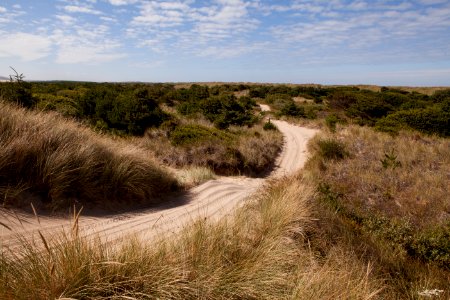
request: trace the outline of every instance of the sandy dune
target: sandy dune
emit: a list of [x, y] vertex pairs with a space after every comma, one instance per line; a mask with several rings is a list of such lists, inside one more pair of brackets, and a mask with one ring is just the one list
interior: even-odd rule
[[[242, 177], [227, 177], [209, 181], [192, 189], [181, 199], [175, 199], [171, 202], [155, 208], [111, 216], [97, 217], [81, 216], [79, 220], [80, 234], [87, 237], [100, 237], [106, 241], [113, 241], [132, 234], [136, 234], [147, 240], [163, 237], [176, 232], [191, 221], [201, 218], [221, 218], [230, 213], [249, 196], [262, 186], [266, 180]], [[20, 243], [17, 237], [19, 235], [26, 239], [38, 236], [38, 230], [47, 237], [72, 228], [72, 218], [40, 217], [39, 221], [33, 216], [25, 214], [17, 215], [10, 211], [0, 210], [0, 222], [14, 230], [11, 231], [0, 224], [0, 246], [16, 247]], [[316, 134], [316, 130], [291, 125], [283, 121], [272, 121], [284, 135], [285, 140], [283, 149], [276, 163], [276, 167], [269, 177], [270, 178], [287, 175], [301, 168], [307, 159], [306, 147], [308, 140]], [[270, 108], [262, 106], [262, 110], [269, 110]]]

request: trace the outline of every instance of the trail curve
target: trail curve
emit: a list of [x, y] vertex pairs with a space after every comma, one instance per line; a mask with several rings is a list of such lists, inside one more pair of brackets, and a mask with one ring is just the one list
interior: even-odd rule
[[[226, 177], [206, 182], [192, 189], [185, 196], [180, 206], [180, 198], [154, 208], [122, 214], [102, 217], [80, 216], [78, 224], [80, 235], [87, 237], [99, 237], [109, 242], [135, 234], [145, 240], [150, 240], [175, 233], [191, 222], [199, 218], [206, 218], [219, 219], [229, 214], [246, 199], [260, 188], [268, 178], [275, 178], [290, 174], [302, 168], [307, 158], [307, 142], [316, 134], [317, 130], [292, 125], [284, 121], [272, 120], [284, 136], [284, 143], [282, 151], [276, 161], [274, 171], [266, 178]], [[18, 214], [2, 209], [0, 213], [0, 239], [0, 247], [14, 248], [20, 246], [19, 236], [23, 239], [32, 239], [39, 236], [39, 231], [45, 236], [52, 236], [59, 232], [70, 230], [73, 226], [71, 217], [61, 218], [46, 216], [42, 216], [38, 219], [33, 216], [24, 213]], [[268, 110], [268, 107], [262, 106], [262, 110]]]

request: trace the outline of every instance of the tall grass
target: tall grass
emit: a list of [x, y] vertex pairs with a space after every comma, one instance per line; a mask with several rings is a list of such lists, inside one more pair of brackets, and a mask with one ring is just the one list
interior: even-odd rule
[[0, 258], [0, 299], [53, 299], [64, 298], [87, 299], [309, 299], [370, 299], [378, 297], [384, 285], [371, 275], [371, 266], [360, 261], [353, 253], [337, 250], [330, 252], [326, 258], [321, 258], [311, 251], [306, 233], [309, 226], [314, 226], [308, 201], [311, 193], [298, 178], [293, 177], [277, 183], [273, 182], [232, 217], [215, 223], [207, 220], [200, 220], [185, 229], [180, 235], [150, 246], [133, 238], [126, 239], [121, 246], [104, 245], [80, 239], [75, 235], [46, 241], [49, 246], [47, 251], [39, 252], [26, 245], [16, 259], [8, 254]]
[[111, 202], [140, 203], [151, 203], [159, 201], [159, 195], [176, 188], [177, 183], [173, 176], [161, 168], [156, 162], [151, 160], [149, 154], [143, 150], [96, 134], [79, 124], [62, 118], [53, 113], [32, 112], [0, 101], [0, 196], [6, 205], [19, 205], [23, 201], [28, 207], [27, 199], [32, 196], [54, 208], [66, 206], [74, 202], [106, 205]]

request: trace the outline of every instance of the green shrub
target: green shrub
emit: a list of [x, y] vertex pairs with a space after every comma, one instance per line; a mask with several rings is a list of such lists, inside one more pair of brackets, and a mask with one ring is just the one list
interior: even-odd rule
[[437, 263], [439, 265], [448, 269], [450, 269], [450, 222], [446, 226], [434, 228], [435, 229], [426, 230], [417, 234], [414, 239], [408, 247], [408, 251], [410, 255], [417, 256], [423, 260]]
[[188, 116], [188, 115], [192, 115], [201, 111], [199, 104], [193, 101], [186, 101], [188, 102], [183, 102], [177, 105], [176, 109], [180, 114]]
[[331, 132], [335, 132], [336, 130], [336, 125], [339, 120], [337, 116], [333, 114], [329, 115], [325, 118], [326, 127], [327, 126]]
[[354, 93], [350, 92], [335, 91], [334, 93], [327, 97], [328, 103], [331, 108], [342, 109], [346, 109], [350, 107], [350, 105], [351, 105], [357, 101], [357, 99]]
[[202, 101], [198, 104], [200, 109], [205, 117], [210, 121], [214, 123], [217, 128], [221, 129], [225, 129], [232, 125], [242, 126], [245, 125], [252, 125], [256, 121], [251, 110], [252, 106], [248, 102], [240, 103], [234, 95], [228, 95], [224, 95], [211, 97]]
[[282, 107], [282, 108], [280, 111], [280, 115], [290, 116], [299, 117], [306, 117], [305, 111], [304, 107], [296, 105], [294, 102], [291, 102]]
[[231, 138], [229, 135], [216, 129], [203, 126], [199, 125], [181, 125], [183, 126], [178, 126], [171, 132], [169, 137], [173, 145], [180, 146], [186, 146], [200, 143], [206, 141], [211, 141], [230, 140]]
[[269, 121], [265, 123], [263, 127], [263, 130], [277, 130], [277, 128], [274, 124]]
[[384, 119], [378, 121], [376, 127], [379, 129], [394, 130], [403, 127], [408, 127], [429, 134], [437, 134], [443, 136], [450, 136], [450, 112], [445, 111], [441, 106], [434, 106], [423, 109], [415, 109], [395, 112], [389, 115]]
[[336, 140], [332, 139], [325, 139], [323, 140], [319, 140], [317, 144], [318, 144], [319, 148], [319, 153], [322, 158], [329, 160], [339, 160], [344, 158], [348, 156], [348, 152], [345, 148], [344, 144]]
[[433, 93], [433, 94], [431, 97], [432, 100], [437, 103], [440, 103], [447, 99], [450, 99], [450, 89], [445, 89], [443, 90], [439, 90]]
[[391, 149], [390, 153], [385, 152], [384, 154], [384, 158], [381, 160], [380, 161], [382, 165], [383, 168], [386, 169], [390, 168], [394, 169], [402, 166], [401, 162], [397, 160], [397, 156], [394, 149]]
[[389, 133], [393, 135], [395, 135], [405, 126], [401, 124], [401, 123], [394, 119], [390, 117], [386, 117], [378, 120], [375, 125], [375, 129], [379, 131]]

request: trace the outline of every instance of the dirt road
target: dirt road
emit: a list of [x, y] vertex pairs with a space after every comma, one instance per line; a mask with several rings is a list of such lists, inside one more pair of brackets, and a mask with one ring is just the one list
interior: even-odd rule
[[[181, 199], [175, 199], [171, 202], [155, 208], [120, 215], [99, 217], [81, 216], [79, 220], [80, 234], [87, 237], [95, 237], [99, 236], [106, 241], [113, 241], [136, 233], [140, 237], [147, 240], [163, 237], [176, 232], [191, 221], [201, 218], [220, 218], [229, 214], [249, 196], [260, 188], [264, 183], [266, 179], [260, 179], [241, 177], [226, 177], [209, 181], [192, 189]], [[12, 229], [12, 231], [0, 224], [0, 246], [14, 247], [19, 245], [18, 235], [27, 238], [38, 237], [38, 230], [47, 237], [55, 234], [64, 230], [70, 230], [73, 218], [61, 218], [40, 216], [39, 220], [32, 215], [23, 214], [17, 215], [7, 210], [0, 210], [0, 222]], [[284, 135], [284, 144], [282, 152], [276, 161], [276, 167], [269, 178], [287, 175], [301, 168], [307, 159], [306, 147], [308, 140], [316, 134], [316, 130], [291, 125], [283, 121], [272, 121]], [[261, 110], [269, 110], [266, 106]]]

